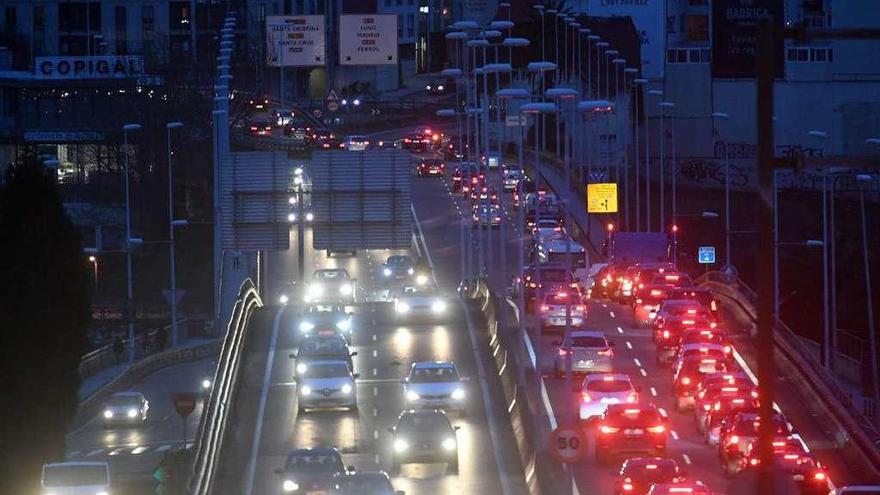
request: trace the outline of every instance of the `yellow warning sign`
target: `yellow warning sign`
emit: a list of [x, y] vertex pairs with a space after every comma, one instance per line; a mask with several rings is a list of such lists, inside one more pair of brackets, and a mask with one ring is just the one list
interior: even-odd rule
[[616, 213], [618, 210], [617, 187], [617, 183], [594, 183], [587, 185], [587, 209], [588, 213]]

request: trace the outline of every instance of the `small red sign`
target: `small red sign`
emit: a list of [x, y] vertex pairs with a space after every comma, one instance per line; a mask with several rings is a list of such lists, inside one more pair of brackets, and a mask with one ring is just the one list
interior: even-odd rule
[[197, 399], [195, 394], [189, 393], [172, 394], [175, 410], [183, 418], [188, 417], [195, 409]]

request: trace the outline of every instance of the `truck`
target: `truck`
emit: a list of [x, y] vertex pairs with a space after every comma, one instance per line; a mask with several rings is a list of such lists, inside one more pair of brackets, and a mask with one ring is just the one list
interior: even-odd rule
[[610, 264], [618, 265], [624, 267], [641, 262], [665, 262], [670, 261], [670, 241], [667, 234], [659, 232], [619, 232], [612, 235], [610, 239], [603, 242], [603, 249]]

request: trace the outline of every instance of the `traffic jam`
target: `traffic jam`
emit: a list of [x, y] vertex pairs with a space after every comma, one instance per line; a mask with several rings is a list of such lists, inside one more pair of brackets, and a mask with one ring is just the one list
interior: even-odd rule
[[[545, 379], [560, 378], [571, 372], [578, 380], [570, 392], [579, 425], [593, 442], [591, 463], [615, 470], [614, 494], [720, 494], [721, 487], [710, 487], [677, 456], [671, 456], [666, 446], [679, 434], [670, 428], [670, 414], [693, 418], [693, 428], [709, 450], [716, 453], [723, 476], [731, 480], [755, 471], [759, 463], [757, 449], [759, 396], [756, 379], [737, 352], [728, 334], [738, 329], [726, 328], [719, 314], [719, 304], [710, 291], [696, 286], [691, 277], [669, 261], [669, 243], [664, 234], [614, 232], [614, 224], [607, 225], [609, 237], [603, 248], [611, 262], [590, 265], [586, 248], [567, 229], [567, 214], [560, 197], [525, 171], [502, 163], [501, 156], [483, 156], [480, 163], [465, 161], [454, 153], [451, 139], [434, 140], [418, 131], [403, 140], [403, 148], [421, 154], [415, 169], [419, 177], [444, 177], [449, 169], [447, 186], [474, 228], [495, 229], [507, 218], [516, 226], [520, 212], [525, 220], [526, 264], [513, 278], [509, 294], [512, 305], [521, 300], [535, 340], [552, 334], [553, 358]], [[592, 325], [591, 308], [610, 305], [627, 310], [639, 337], [651, 340], [656, 370], [673, 389], [673, 412], [660, 407], [653, 386], [651, 395], [635, 383], [643, 378], [619, 372], [614, 338]], [[827, 495], [834, 487], [826, 471], [782, 412], [775, 408], [773, 452], [778, 469], [789, 475], [802, 494]]]

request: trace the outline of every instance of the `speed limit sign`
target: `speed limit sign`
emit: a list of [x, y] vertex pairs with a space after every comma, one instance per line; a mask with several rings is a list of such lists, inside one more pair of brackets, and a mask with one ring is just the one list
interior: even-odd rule
[[587, 454], [587, 441], [585, 436], [578, 427], [561, 426], [550, 433], [549, 438], [548, 450], [552, 457], [561, 462], [572, 463], [578, 462]]

